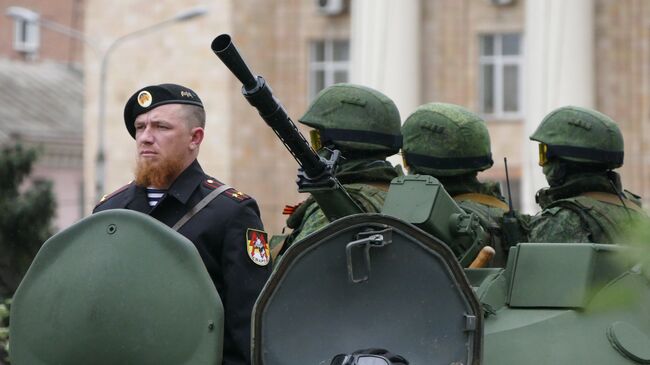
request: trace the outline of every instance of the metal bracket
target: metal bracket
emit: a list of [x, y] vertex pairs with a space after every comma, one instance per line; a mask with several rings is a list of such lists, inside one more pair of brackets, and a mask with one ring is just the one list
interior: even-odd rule
[[465, 322], [465, 326], [464, 330], [467, 331], [476, 331], [477, 327], [477, 318], [475, 315], [465, 314], [464, 316]]
[[320, 176], [307, 176], [305, 172], [302, 168], [298, 168], [297, 182], [299, 192], [309, 192], [317, 190], [330, 190], [336, 187], [336, 183], [333, 177], [337, 167], [340, 161], [345, 159], [339, 150], [328, 150], [330, 154], [329, 158], [320, 157], [327, 167]]
[[357, 240], [350, 242], [346, 245], [346, 253], [348, 277], [352, 283], [361, 283], [369, 280], [371, 271], [370, 254], [370, 248], [386, 246], [392, 242], [392, 229], [388, 228], [381, 231], [376, 231], [362, 232], [356, 235]]

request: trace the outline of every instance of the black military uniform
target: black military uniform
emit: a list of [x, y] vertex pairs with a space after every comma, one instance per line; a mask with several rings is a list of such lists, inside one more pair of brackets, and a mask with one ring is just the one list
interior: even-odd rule
[[[195, 244], [222, 300], [225, 310], [224, 364], [235, 363], [249, 363], [250, 320], [253, 304], [271, 272], [271, 265], [260, 266], [249, 257], [250, 247], [248, 241], [253, 233], [264, 232], [257, 204], [253, 198], [230, 188], [216, 198], [179, 229], [180, 233]], [[194, 161], [174, 182], [160, 202], [153, 208], [149, 206], [146, 189], [131, 183], [127, 185], [100, 202], [92, 213], [110, 209], [123, 208], [138, 211], [149, 215], [171, 227], [175, 224], [194, 206], [212, 191], [223, 184], [204, 174], [198, 162]], [[267, 240], [264, 233], [262, 239]]]
[[[271, 273], [270, 252], [256, 200], [230, 187], [218, 195], [182, 225], [177, 231], [194, 243], [221, 298], [225, 313], [223, 353], [223, 364], [250, 364], [250, 333], [252, 309], [256, 299]], [[128, 209], [147, 214], [173, 228], [193, 208], [215, 189], [219, 189], [224, 184], [204, 173], [198, 161], [194, 160], [175, 180], [154, 208], [149, 205], [146, 187], [138, 186], [132, 182], [106, 197], [94, 208], [93, 213], [110, 209]], [[135, 138], [134, 120], [136, 116], [160, 105], [175, 103], [203, 106], [195, 92], [175, 84], [163, 84], [144, 88], [134, 94], [125, 106], [125, 123], [130, 134]], [[141, 100], [144, 93], [148, 99]]]

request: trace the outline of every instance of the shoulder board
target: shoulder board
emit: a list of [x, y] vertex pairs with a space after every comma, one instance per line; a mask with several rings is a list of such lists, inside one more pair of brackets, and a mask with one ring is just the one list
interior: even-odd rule
[[[252, 198], [244, 193], [233, 188], [230, 188], [220, 195], [226, 196], [234, 200], [240, 202], [250, 199]], [[203, 185], [208, 188], [212, 190], [224, 185], [223, 183], [217, 180], [212, 178], [207, 178], [209, 179], [204, 180]]]
[[114, 196], [123, 191], [127, 189], [133, 182], [133, 180], [127, 184], [119, 188], [113, 192], [112, 193], [103, 195], [99, 202], [95, 205], [95, 208], [99, 206]]

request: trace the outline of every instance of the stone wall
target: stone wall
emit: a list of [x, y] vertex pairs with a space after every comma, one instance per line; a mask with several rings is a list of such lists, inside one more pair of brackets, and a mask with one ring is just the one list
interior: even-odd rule
[[596, 65], [596, 99], [599, 110], [613, 118], [619, 125], [625, 137], [625, 162], [622, 169], [623, 183], [626, 188], [644, 197], [644, 204], [650, 203], [650, 127], [650, 54], [650, 3], [643, 0], [626, 0], [622, 1], [596, 0], [596, 35], [595, 59]]

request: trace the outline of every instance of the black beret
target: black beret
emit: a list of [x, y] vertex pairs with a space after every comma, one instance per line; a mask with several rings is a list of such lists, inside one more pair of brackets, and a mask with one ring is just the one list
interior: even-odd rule
[[197, 94], [192, 90], [186, 87], [175, 84], [159, 84], [145, 87], [137, 91], [130, 97], [125, 106], [124, 111], [124, 119], [126, 127], [130, 135], [135, 139], [135, 128], [134, 123], [137, 116], [165, 104], [186, 104], [195, 105], [203, 108], [203, 104]]

